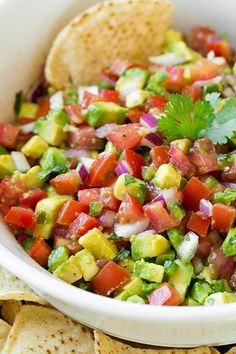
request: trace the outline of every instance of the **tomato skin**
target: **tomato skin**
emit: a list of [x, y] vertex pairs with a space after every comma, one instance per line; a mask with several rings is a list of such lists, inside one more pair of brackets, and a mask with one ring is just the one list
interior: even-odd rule
[[156, 96], [150, 96], [147, 101], [147, 106], [158, 108], [161, 111], [159, 112], [163, 112], [166, 104], [167, 104], [168, 100], [164, 98], [165, 97], [158, 95], [154, 95]]
[[83, 109], [87, 109], [89, 105], [95, 102], [101, 101], [101, 97], [98, 95], [93, 94], [87, 91], [85, 91], [83, 95], [81, 107]]
[[69, 120], [71, 124], [78, 125], [84, 122], [85, 121], [85, 117], [82, 116], [81, 109], [81, 105], [77, 104], [70, 104], [72, 105], [67, 105], [65, 108], [65, 110], [69, 116]]
[[218, 169], [217, 156], [215, 149], [215, 147], [211, 141], [207, 138], [203, 138], [195, 141], [193, 146], [190, 150], [188, 156], [190, 161], [196, 166], [198, 175], [205, 174], [213, 171], [217, 171]]
[[168, 149], [165, 145], [161, 146], [157, 146], [151, 149], [150, 153], [152, 160], [152, 165], [157, 168], [161, 166], [161, 165], [169, 162]]
[[102, 101], [109, 102], [113, 102], [118, 104], [120, 102], [119, 93], [117, 91], [106, 89], [102, 89], [100, 93], [100, 95], [102, 99]]
[[128, 193], [126, 193], [124, 199], [121, 204], [118, 212], [117, 215], [116, 215], [120, 223], [135, 223], [141, 219], [145, 217], [144, 212], [142, 206], [138, 203], [136, 199]]
[[119, 288], [129, 280], [130, 278], [129, 274], [125, 271], [113, 261], [109, 261], [93, 279], [92, 279], [90, 284], [93, 292], [99, 294], [99, 295], [108, 296], [113, 292]]
[[142, 137], [139, 133], [142, 127], [140, 124], [130, 123], [131, 124], [121, 125], [117, 127], [107, 135], [107, 138], [115, 145], [118, 150], [122, 152], [122, 151], [131, 149], [131, 150], [136, 148], [140, 145], [142, 138]]
[[212, 210], [212, 217], [211, 226], [213, 230], [226, 231], [233, 225], [235, 219], [236, 213], [235, 208], [230, 206], [225, 205], [220, 203], [217, 203], [213, 205]]
[[36, 116], [36, 118], [39, 118], [44, 116], [48, 114], [50, 107], [50, 101], [48, 96], [43, 96], [45, 97], [40, 97], [37, 101], [38, 106], [38, 110]]
[[93, 163], [89, 172], [87, 183], [88, 187], [102, 187], [111, 185], [114, 180], [115, 176], [115, 175], [114, 171], [116, 167], [118, 162], [115, 155], [111, 153], [109, 153], [103, 152], [102, 154], [101, 152]]
[[207, 187], [198, 179], [194, 176], [188, 181], [188, 182], [183, 191], [183, 204], [185, 209], [197, 211], [199, 208], [199, 204], [201, 199], [208, 199], [211, 193]]
[[74, 148], [79, 148], [96, 149], [100, 150], [103, 147], [104, 143], [102, 139], [96, 137], [95, 130], [95, 128], [90, 126], [85, 125], [81, 125], [76, 131], [73, 131], [68, 134], [67, 144], [68, 142], [69, 147]]
[[90, 230], [97, 227], [101, 226], [100, 222], [95, 218], [88, 215], [82, 212], [79, 215], [71, 224], [69, 228], [67, 238], [69, 238], [73, 235], [75, 235], [77, 239], [78, 238], [82, 236], [88, 232]]
[[13, 205], [4, 218], [4, 222], [5, 221], [14, 225], [28, 229], [33, 229], [36, 221], [36, 217], [32, 209], [18, 206], [14, 207]]
[[205, 80], [209, 80], [219, 75], [219, 70], [218, 66], [204, 59], [200, 60], [199, 60], [194, 64], [190, 67], [190, 72], [191, 80], [194, 81]]
[[50, 183], [57, 192], [57, 193], [65, 195], [73, 195], [78, 191], [80, 184], [80, 180], [79, 176], [76, 172], [72, 171], [67, 173], [59, 175], [54, 178], [50, 180]]
[[189, 160], [187, 155], [176, 145], [171, 145], [170, 150], [169, 148], [168, 154], [170, 158], [170, 162], [180, 171], [182, 176], [186, 176], [190, 174], [194, 174], [195, 170], [195, 168], [191, 162]]
[[208, 229], [210, 225], [210, 218], [203, 214], [199, 212], [192, 214], [187, 225], [188, 229], [189, 229], [194, 232], [203, 237], [204, 237], [207, 235]]
[[122, 60], [118, 59], [111, 65], [109, 69], [112, 74], [118, 77], [122, 75], [129, 67], [130, 69], [131, 64], [130, 62], [126, 60]]
[[206, 238], [202, 238], [202, 236], [199, 240], [199, 243], [198, 248], [196, 252], [196, 256], [201, 259], [206, 259], [209, 255], [210, 254], [212, 245], [211, 244]]
[[89, 211], [89, 206], [83, 204], [78, 201], [72, 200], [68, 200], [63, 206], [58, 215], [57, 219], [57, 223], [61, 225], [70, 226], [70, 225], [74, 220], [81, 212], [88, 213]]
[[23, 182], [21, 181], [17, 181], [13, 183], [10, 176], [5, 176], [2, 180], [0, 184], [0, 196], [1, 204], [4, 205], [13, 206], [18, 200], [21, 194], [25, 192], [26, 188]]
[[132, 150], [125, 150], [123, 156], [123, 160], [125, 160], [132, 170], [132, 175], [135, 177], [140, 179], [142, 176], [142, 167], [147, 165], [146, 161], [144, 160], [142, 156]]
[[182, 92], [186, 92], [194, 101], [195, 102], [200, 99], [202, 99], [203, 93], [203, 91], [201, 87], [195, 86], [185, 86], [182, 91]]
[[186, 84], [184, 76], [184, 69], [180, 67], [167, 67], [166, 70], [166, 72], [168, 76], [167, 79], [161, 84], [167, 89], [176, 92], [180, 91], [185, 85]]
[[163, 204], [160, 200], [159, 202], [155, 202], [149, 203], [143, 206], [144, 214], [145, 212], [146, 217], [148, 217], [151, 223], [157, 232], [160, 232], [168, 230], [171, 228], [178, 226], [181, 223], [172, 216], [170, 215], [163, 205]]
[[218, 277], [222, 279], [229, 279], [233, 272], [234, 266], [235, 265], [234, 258], [233, 256], [225, 256], [221, 247], [219, 246], [213, 246], [212, 249], [208, 259], [209, 262], [213, 267], [216, 272], [217, 276]]
[[24, 193], [19, 197], [19, 201], [20, 205], [32, 208], [34, 209], [38, 201], [47, 197], [47, 193], [43, 190], [39, 188], [35, 188], [37, 189], [28, 190], [30, 191]]
[[102, 203], [104, 208], [107, 209], [117, 211], [119, 207], [120, 203], [115, 197], [113, 193], [113, 189], [110, 187], [105, 187], [101, 188], [93, 188], [81, 190], [78, 193], [78, 198], [79, 202], [85, 205], [89, 205], [92, 202], [100, 202]]
[[182, 300], [180, 294], [176, 291], [174, 287], [173, 287], [167, 283], [163, 283], [162, 285], [153, 291], [150, 295], [148, 299], [150, 305], [165, 306], [176, 306], [181, 304]]
[[0, 123], [0, 145], [4, 146], [4, 147], [13, 149], [16, 147], [18, 138], [20, 133], [20, 129], [16, 127], [16, 126], [9, 123]]
[[146, 112], [144, 107], [132, 107], [134, 108], [129, 108], [128, 113], [128, 117], [132, 123], [140, 123], [140, 119]]
[[37, 263], [43, 267], [45, 267], [47, 266], [48, 258], [52, 250], [43, 238], [44, 237], [37, 237], [34, 242], [28, 253]]

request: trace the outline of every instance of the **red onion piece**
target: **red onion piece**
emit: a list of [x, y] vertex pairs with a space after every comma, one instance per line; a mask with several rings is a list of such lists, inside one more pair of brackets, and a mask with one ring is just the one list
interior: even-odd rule
[[82, 157], [81, 156], [80, 161], [85, 167], [88, 172], [90, 171], [92, 165], [95, 160], [96, 159], [94, 159], [87, 157]]
[[203, 87], [207, 85], [216, 84], [220, 83], [222, 80], [222, 76], [218, 76], [214, 77], [208, 80], [203, 80], [195, 81], [193, 84], [193, 86], [196, 86]]
[[157, 129], [157, 121], [155, 117], [149, 112], [150, 113], [148, 113], [144, 115], [140, 118], [140, 123], [145, 127], [149, 129], [150, 131], [155, 132]]
[[117, 124], [115, 123], [109, 123], [111, 124], [107, 124], [103, 125], [100, 127], [96, 129], [95, 134], [98, 138], [105, 138], [111, 131], [117, 127]]
[[37, 82], [32, 86], [28, 92], [26, 97], [26, 101], [29, 102], [37, 103], [37, 101], [38, 99], [46, 94], [45, 83], [44, 85], [43, 81], [38, 81], [40, 82]]
[[205, 199], [201, 199], [200, 202], [200, 211], [204, 214], [210, 217], [211, 215], [212, 217], [212, 206], [211, 202]]
[[50, 97], [50, 109], [62, 109], [64, 108], [64, 104], [63, 91], [59, 91], [57, 92]]
[[149, 148], [153, 148], [153, 147], [162, 145], [164, 141], [163, 140], [162, 138], [154, 133], [151, 133], [147, 135], [142, 139], [141, 145], [149, 147]]
[[120, 237], [127, 238], [127, 239], [131, 236], [135, 234], [138, 234], [146, 230], [149, 224], [149, 220], [146, 218], [142, 219], [135, 223], [117, 224], [114, 225], [114, 232]]
[[115, 174], [116, 172], [117, 176], [121, 176], [120, 175], [125, 173], [132, 174], [133, 171], [132, 170], [127, 162], [123, 160], [124, 161], [120, 161], [115, 169]]
[[80, 179], [83, 185], [85, 183], [88, 177], [88, 172], [84, 165], [85, 164], [79, 163], [76, 169], [77, 173], [78, 172]]
[[161, 201], [162, 202], [164, 207], [165, 207], [166, 210], [167, 208], [167, 204], [165, 199], [162, 193], [161, 193], [154, 199], [154, 203], [155, 202]]
[[117, 214], [113, 211], [109, 210], [104, 210], [98, 218], [98, 219], [101, 223], [103, 227], [107, 227], [108, 228], [113, 227], [115, 220], [115, 214]]
[[223, 186], [227, 188], [234, 189], [235, 191], [236, 187], [236, 183], [227, 182], [225, 182], [221, 184], [225, 185]]
[[68, 157], [71, 158], [75, 159], [75, 160], [79, 161], [80, 157], [89, 157], [89, 151], [86, 149], [81, 148], [79, 149], [71, 149], [63, 151], [63, 154]]

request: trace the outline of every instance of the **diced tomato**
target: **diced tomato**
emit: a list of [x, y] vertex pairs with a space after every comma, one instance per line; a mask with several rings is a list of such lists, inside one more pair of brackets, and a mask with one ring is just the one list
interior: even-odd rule
[[31, 238], [29, 235], [23, 234], [21, 236], [20, 234], [17, 238], [17, 241], [22, 245], [23, 242], [28, 239]]
[[182, 91], [182, 92], [186, 92], [194, 101], [195, 102], [200, 99], [202, 99], [203, 93], [203, 91], [201, 87], [195, 86], [185, 86]]
[[163, 205], [163, 203], [161, 202], [153, 202], [147, 204], [143, 206], [143, 209], [145, 214], [149, 219], [151, 223], [158, 233], [159, 232], [160, 232], [168, 230], [171, 228], [178, 226], [181, 223], [175, 219], [172, 215], [170, 215]]
[[132, 150], [125, 150], [123, 156], [123, 160], [125, 160], [130, 167], [132, 171], [132, 175], [137, 178], [141, 178], [142, 174], [141, 175], [142, 167], [146, 165], [146, 161], [142, 158], [142, 156]]
[[147, 101], [147, 106], [152, 107], [158, 108], [161, 111], [159, 112], [163, 112], [166, 104], [167, 104], [168, 100], [164, 98], [165, 97], [158, 95], [154, 95], [156, 96], [150, 96]]
[[36, 217], [32, 209], [18, 206], [14, 207], [13, 205], [4, 218], [4, 221], [14, 225], [28, 229], [33, 229], [35, 224], [36, 218]]
[[136, 199], [128, 193], [126, 193], [124, 199], [121, 204], [119, 210], [117, 214], [117, 217], [120, 223], [135, 223], [141, 219], [145, 218], [144, 212], [142, 206], [138, 203]]
[[151, 149], [150, 153], [152, 160], [152, 164], [157, 168], [161, 166], [161, 165], [169, 162], [168, 149], [165, 145], [161, 145], [163, 146], [157, 146]]
[[28, 124], [34, 122], [37, 118], [36, 116], [35, 118], [29, 117], [21, 117], [17, 116], [15, 120], [17, 122], [15, 123], [24, 124]]
[[132, 123], [139, 123], [140, 121], [140, 119], [146, 112], [144, 107], [132, 107], [134, 108], [129, 108], [128, 113], [128, 117]]
[[190, 161], [196, 166], [198, 175], [205, 174], [213, 171], [217, 171], [218, 169], [217, 156], [215, 149], [215, 147], [211, 141], [207, 138], [203, 138], [195, 141], [193, 146], [190, 150], [188, 156]]
[[81, 105], [77, 104], [70, 104], [72, 105], [67, 105], [65, 108], [65, 110], [68, 114], [69, 115], [69, 119], [70, 123], [74, 125], [78, 125], [84, 122], [85, 121], [85, 117], [82, 115], [81, 110]]
[[88, 213], [89, 211], [89, 206], [83, 204], [78, 201], [72, 200], [70, 200], [65, 203], [60, 211], [58, 216], [57, 219], [57, 223], [63, 225], [69, 226], [74, 220], [81, 212]]
[[210, 223], [210, 218], [203, 214], [199, 212], [192, 214], [188, 223], [187, 226], [191, 231], [195, 232], [199, 235], [203, 237], [205, 237], [207, 233]]
[[54, 242], [53, 244], [54, 248], [56, 248], [63, 245], [66, 246], [69, 250], [70, 254], [74, 255], [82, 249], [82, 247], [78, 242], [77, 240], [75, 241], [72, 240], [64, 237], [59, 236], [55, 236], [54, 238]]
[[217, 32], [214, 30], [208, 27], [204, 26], [194, 26], [192, 30], [189, 35], [189, 43], [192, 48], [196, 50], [201, 52], [204, 55], [208, 54], [206, 49], [205, 44], [208, 40], [208, 38], [217, 37]]
[[6, 205], [13, 206], [18, 200], [21, 194], [25, 192], [26, 188], [23, 182], [22, 181], [18, 181], [12, 182], [11, 177], [9, 176], [5, 176], [7, 177], [3, 178], [0, 184], [0, 200], [2, 205]]
[[200, 238], [199, 241], [198, 248], [196, 252], [196, 256], [201, 259], [206, 259], [209, 255], [210, 254], [212, 245], [211, 244], [206, 238]]
[[167, 67], [166, 70], [166, 72], [168, 76], [167, 78], [162, 84], [164, 87], [171, 91], [179, 91], [185, 86], [186, 82], [185, 78], [184, 77], [184, 69], [180, 67]]
[[219, 203], [217, 203], [213, 205], [212, 210], [212, 217], [211, 226], [213, 230], [226, 231], [233, 225], [235, 219], [236, 213], [236, 211], [234, 207], [229, 206]]
[[213, 51], [214, 51], [215, 55], [218, 56], [223, 57], [227, 60], [231, 60], [232, 58], [232, 53], [229, 42], [225, 40], [221, 39], [216, 40], [218, 39], [213, 38], [210, 42], [209, 40], [207, 44], [206, 42], [206, 48], [208, 52]]
[[213, 267], [216, 272], [217, 277], [224, 279], [229, 279], [233, 272], [234, 266], [235, 265], [234, 258], [233, 256], [225, 256], [221, 247], [219, 246], [213, 246], [212, 249], [208, 259], [209, 262]]
[[100, 71], [99, 79], [105, 82], [108, 86], [112, 88], [115, 87], [116, 81], [118, 80], [119, 76], [115, 74], [109, 69], [104, 69]]
[[191, 162], [189, 160], [187, 155], [176, 145], [171, 145], [170, 150], [169, 148], [168, 154], [170, 157], [170, 162], [180, 171], [182, 176], [186, 176], [194, 173], [195, 172], [195, 168]]
[[68, 238], [70, 238], [73, 234], [77, 238], [85, 234], [90, 230], [97, 227], [101, 226], [100, 222], [95, 218], [88, 215], [82, 212], [79, 215], [72, 223], [69, 228], [68, 234]]
[[70, 172], [56, 176], [56, 177], [50, 180], [50, 183], [55, 189], [59, 194], [73, 195], [78, 191], [80, 184], [80, 178], [78, 174], [74, 171], [70, 171]]
[[232, 164], [231, 164], [225, 168], [222, 174], [222, 179], [225, 181], [234, 182], [236, 179], [236, 154], [232, 154], [234, 158]]
[[163, 283], [163, 284], [152, 292], [148, 298], [149, 304], [153, 305], [162, 306], [176, 306], [181, 304], [182, 300], [181, 296], [180, 295], [176, 290], [176, 289], [167, 283]]
[[109, 153], [103, 152], [102, 154], [101, 152], [93, 163], [89, 172], [87, 183], [88, 187], [100, 187], [107, 186], [111, 185], [112, 182], [114, 182], [115, 175], [114, 171], [116, 167], [117, 163], [117, 160], [115, 155], [111, 153]]
[[112, 90], [106, 89], [102, 89], [100, 93], [100, 95], [102, 99], [102, 101], [109, 102], [119, 103], [120, 99], [119, 96], [119, 92]]
[[51, 253], [52, 250], [43, 238], [44, 237], [37, 237], [34, 242], [28, 253], [35, 261], [43, 267], [45, 267], [47, 266], [48, 258]]
[[101, 97], [98, 95], [93, 94], [87, 91], [85, 91], [83, 95], [81, 107], [83, 109], [87, 109], [89, 105], [95, 102], [101, 101]]
[[38, 110], [36, 116], [36, 118], [39, 118], [44, 116], [48, 114], [50, 107], [50, 101], [48, 96], [43, 96], [45, 97], [40, 97], [37, 101], [38, 106]]
[[199, 208], [199, 204], [201, 199], [208, 199], [211, 193], [207, 187], [198, 179], [194, 176], [188, 181], [188, 182], [183, 191], [183, 204], [186, 209], [191, 210], [197, 211]]
[[131, 63], [130, 62], [126, 60], [122, 60], [118, 59], [111, 65], [109, 69], [112, 74], [118, 76], [118, 77], [122, 75], [131, 65]]
[[74, 148], [78, 148], [78, 147], [90, 149], [100, 149], [103, 147], [104, 143], [102, 139], [96, 137], [95, 130], [95, 128], [90, 126], [84, 125], [82, 125], [75, 131], [70, 132], [68, 135], [68, 140], [67, 140], [69, 147]]
[[39, 188], [35, 188], [37, 189], [29, 190], [29, 191], [22, 194], [19, 198], [19, 203], [23, 206], [34, 208], [38, 202], [39, 201], [42, 199], [47, 197], [47, 193], [43, 190]]
[[207, 80], [211, 79], [219, 75], [219, 69], [217, 65], [207, 60], [203, 59], [199, 60], [194, 64], [190, 67], [190, 73], [191, 79], [192, 81]]
[[129, 274], [125, 271], [113, 261], [109, 261], [93, 279], [92, 279], [90, 284], [93, 292], [99, 294], [99, 295], [108, 296], [127, 282], [130, 278]]
[[5, 147], [13, 149], [16, 147], [18, 138], [20, 131], [20, 129], [14, 125], [13, 125], [9, 123], [0, 123], [0, 145], [2, 145]]
[[142, 139], [142, 135], [140, 134], [142, 126], [139, 124], [130, 123], [130, 124], [123, 125], [119, 126], [112, 131], [107, 135], [107, 137], [117, 148], [121, 152], [125, 150], [137, 148], [140, 144]]
[[90, 205], [91, 202], [100, 202], [102, 203], [104, 208], [116, 211], [118, 210], [120, 203], [115, 197], [113, 191], [113, 189], [109, 187], [105, 187], [103, 188], [93, 188], [81, 190], [78, 193], [78, 198], [79, 202], [85, 205]]

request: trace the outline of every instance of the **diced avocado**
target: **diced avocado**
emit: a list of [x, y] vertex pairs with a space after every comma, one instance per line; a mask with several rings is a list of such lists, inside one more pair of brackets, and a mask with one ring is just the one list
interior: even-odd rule
[[146, 197], [146, 191], [147, 193], [146, 185], [143, 181], [127, 174], [123, 174], [118, 177], [118, 178], [115, 184], [114, 189], [114, 194], [116, 198], [122, 201], [124, 198], [126, 192], [127, 192], [133, 196], [141, 205], [143, 205]]
[[211, 270], [209, 267], [205, 266], [202, 271], [198, 274], [197, 278], [202, 279], [209, 283], [210, 283], [215, 279], [215, 275]]
[[81, 279], [82, 277], [82, 273], [77, 260], [76, 256], [70, 256], [69, 259], [62, 263], [53, 273], [55, 276], [69, 283], [73, 283]]
[[213, 293], [213, 291], [210, 286], [207, 282], [195, 282], [190, 292], [190, 295], [193, 299], [201, 304], [204, 304], [205, 301], [208, 296]]
[[228, 188], [227, 188], [223, 191], [225, 192], [218, 192], [214, 194], [214, 198], [217, 203], [222, 203], [228, 205], [235, 202], [236, 198], [236, 190]]
[[164, 264], [165, 272], [168, 276], [169, 277], [170, 277], [178, 270], [179, 266], [175, 261], [171, 260], [166, 260]]
[[42, 173], [43, 172], [41, 167], [39, 166], [35, 166], [26, 172], [24, 180], [28, 188], [39, 188], [43, 186], [45, 182], [45, 179], [40, 177], [40, 173]]
[[131, 249], [132, 259], [135, 261], [144, 258], [149, 258], [156, 257], [161, 254], [162, 254], [170, 249], [170, 245], [168, 241], [164, 236], [157, 234], [146, 234], [144, 235], [133, 235], [130, 240], [131, 242]]
[[57, 191], [50, 185], [45, 185], [47, 186], [43, 189], [47, 192], [49, 198], [50, 197], [60, 196], [59, 192], [58, 194]]
[[68, 248], [64, 245], [62, 245], [53, 250], [50, 255], [48, 259], [48, 266], [50, 271], [54, 271], [59, 266], [69, 258], [69, 253]]
[[167, 95], [166, 94], [166, 89], [160, 85], [161, 83], [165, 81], [168, 75], [167, 74], [165, 71], [158, 71], [150, 77], [148, 83], [146, 87], [146, 90], [153, 92], [156, 94], [163, 96]]
[[102, 203], [98, 201], [99, 202], [91, 202], [89, 206], [90, 207], [89, 214], [91, 216], [97, 216], [101, 214], [103, 208], [103, 204]]
[[208, 94], [215, 92], [222, 92], [223, 88], [222, 84], [218, 83], [220, 84], [210, 84], [203, 87], [203, 95], [206, 96]]
[[155, 185], [163, 189], [167, 189], [173, 187], [179, 188], [181, 180], [181, 175], [173, 166], [166, 164], [162, 164], [158, 169], [153, 180], [154, 185]]
[[111, 102], [93, 102], [95, 103], [90, 104], [86, 112], [86, 118], [89, 125], [96, 127], [98, 127], [108, 123], [112, 123], [123, 124], [127, 116], [128, 109]]
[[130, 108], [139, 107], [137, 106], [142, 106], [146, 101], [151, 94], [149, 91], [147, 91], [139, 89], [139, 90], [134, 91], [127, 94], [126, 99], [126, 107]]
[[117, 248], [116, 247], [112, 242], [108, 240], [107, 236], [102, 233], [98, 228], [93, 228], [93, 229], [89, 231], [83, 236], [79, 238], [79, 244], [83, 246], [86, 250], [90, 251], [96, 259], [100, 259], [111, 260], [115, 257], [118, 252]]
[[125, 285], [120, 293], [115, 296], [115, 299], [120, 299], [118, 300], [126, 301], [128, 297], [135, 295], [142, 297], [144, 296], [142, 289], [142, 285], [143, 283], [142, 279], [135, 277], [129, 283]]
[[61, 208], [63, 204], [67, 201], [71, 199], [71, 197], [69, 196], [56, 196], [54, 197], [46, 198], [41, 200], [37, 203], [35, 211], [37, 216], [37, 219], [33, 233], [33, 237], [43, 236], [46, 239], [50, 238], [52, 229], [55, 227], [57, 215]]
[[68, 116], [63, 110], [59, 110], [59, 109], [57, 110], [50, 110], [46, 118], [48, 121], [52, 121], [56, 123], [57, 124], [62, 127], [66, 125], [68, 122]]
[[147, 297], [156, 289], [161, 285], [157, 283], [149, 283], [143, 282], [141, 289], [144, 294], [145, 297]]
[[138, 68], [134, 68], [127, 70], [124, 75], [120, 77], [118, 81], [116, 83], [115, 90], [120, 92], [122, 97], [125, 97], [128, 93], [144, 88], [146, 84], [149, 77], [149, 74], [147, 70], [145, 70]]
[[167, 233], [167, 234], [172, 245], [175, 249], [176, 251], [178, 247], [181, 244], [184, 239], [184, 235], [178, 230], [174, 228], [174, 229], [169, 230]]
[[83, 277], [85, 281], [89, 281], [98, 273], [100, 269], [96, 264], [95, 260], [92, 254], [92, 253], [85, 249], [84, 249], [79, 252], [77, 252], [75, 256], [76, 256], [78, 264], [79, 264]]
[[205, 182], [206, 187], [211, 190], [212, 189], [217, 186], [219, 182], [212, 176], [211, 176], [207, 178]]
[[182, 33], [173, 29], [169, 29], [169, 31], [168, 29], [165, 35], [165, 45], [166, 45], [171, 42], [181, 41], [183, 38], [183, 37]]
[[48, 148], [48, 144], [42, 139], [39, 136], [35, 135], [22, 147], [21, 151], [27, 156], [29, 156], [35, 159], [38, 159], [44, 152]]
[[164, 273], [164, 268], [163, 266], [152, 263], [145, 262], [144, 259], [142, 259], [136, 262], [135, 261], [133, 270], [134, 276], [147, 280], [151, 282], [161, 283], [163, 279]]
[[218, 280], [214, 280], [210, 283], [211, 289], [212, 287], [213, 292], [230, 292], [228, 293], [232, 292], [232, 291], [229, 285], [227, 280], [225, 279], [220, 279]]
[[211, 294], [211, 295], [207, 297], [204, 303], [205, 306], [220, 305], [222, 304], [236, 302], [236, 294], [224, 292], [219, 292], [217, 293]]
[[179, 267], [177, 271], [169, 278], [169, 283], [172, 284], [182, 297], [184, 302], [184, 299], [188, 288], [190, 284], [192, 278], [194, 274], [193, 267], [190, 263], [185, 265], [179, 260], [175, 260], [176, 263]]
[[4, 155], [8, 154], [8, 152], [4, 147], [0, 145], [0, 155]]
[[157, 256], [156, 261], [156, 263], [160, 265], [165, 265], [163, 264], [167, 261], [171, 261], [175, 259], [175, 251], [172, 249], [170, 249], [170, 250]]
[[120, 155], [120, 153], [113, 143], [111, 141], [107, 141], [106, 145], [105, 146], [105, 150], [103, 151], [108, 152], [114, 154], [118, 159]]
[[171, 142], [171, 145], [175, 145], [180, 149], [186, 154], [188, 153], [193, 144], [191, 140], [187, 138], [185, 138], [181, 139], [175, 140]]
[[119, 262], [119, 266], [125, 270], [128, 274], [132, 274], [133, 270], [133, 264], [134, 264], [133, 260], [129, 257], [123, 260], [124, 261]]
[[169, 202], [168, 205], [168, 209], [170, 213], [176, 220], [180, 221], [185, 217], [185, 213], [184, 209], [183, 209], [179, 206], [178, 205], [171, 202]]
[[135, 303], [145, 304], [145, 303], [144, 299], [137, 295], [133, 295], [131, 296], [125, 301]]
[[0, 155], [0, 179], [2, 179], [6, 176], [9, 175], [9, 176], [13, 174], [15, 170], [16, 169], [12, 159], [11, 155], [7, 154], [5, 155]]
[[29, 238], [27, 239], [22, 242], [22, 246], [27, 253], [31, 248], [35, 240], [34, 238]]
[[185, 42], [181, 40], [177, 40], [179, 41], [172, 41], [166, 44], [164, 49], [165, 49], [166, 52], [170, 52], [176, 54], [176, 56], [182, 58], [187, 62], [194, 61], [201, 58], [202, 56], [197, 52], [196, 52], [189, 48]]
[[44, 173], [41, 173], [41, 177], [48, 176], [51, 172], [59, 174], [65, 172], [67, 172], [66, 171], [68, 167], [68, 160], [59, 149], [51, 147], [44, 152], [42, 157], [40, 160], [40, 164], [42, 168], [44, 171]]
[[188, 296], [185, 301], [184, 304], [186, 306], [200, 306], [200, 303], [199, 303], [189, 296]]
[[20, 109], [18, 115], [19, 117], [30, 118], [35, 118], [38, 110], [38, 105], [34, 103], [22, 102], [21, 101]]
[[56, 146], [60, 146], [66, 139], [68, 134], [64, 131], [62, 126], [56, 123], [52, 120], [48, 120], [44, 118], [40, 118], [34, 125], [34, 130], [33, 128], [34, 133], [38, 134], [40, 137], [50, 145]]
[[157, 169], [153, 166], [142, 166], [142, 178], [146, 181], [151, 181], [154, 177]]
[[233, 75], [236, 75], [236, 63], [235, 61], [233, 68]]
[[236, 255], [236, 226], [235, 228], [231, 228], [228, 232], [227, 236], [224, 241], [222, 245], [222, 247], [223, 251], [226, 256], [232, 256]]

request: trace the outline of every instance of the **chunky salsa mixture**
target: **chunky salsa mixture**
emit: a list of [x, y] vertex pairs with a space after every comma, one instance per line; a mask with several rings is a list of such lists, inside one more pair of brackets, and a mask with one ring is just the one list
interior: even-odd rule
[[180, 33], [173, 30], [167, 32], [162, 55], [149, 58], [149, 62], [141, 65], [118, 59], [111, 67], [102, 70], [97, 86], [73, 88], [57, 91], [42, 80], [24, 97], [21, 92], [17, 94], [15, 104], [16, 124], [0, 123], [0, 209], [4, 220], [11, 228], [20, 244], [33, 259], [57, 277], [82, 289], [124, 301], [155, 305], [185, 305], [189, 306], [208, 305], [236, 302], [236, 229], [235, 224], [236, 208], [236, 58], [226, 37], [209, 28], [197, 26], [193, 29], [186, 42]]

